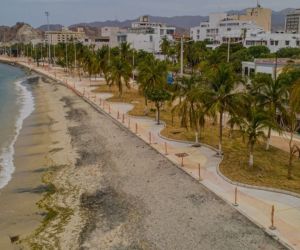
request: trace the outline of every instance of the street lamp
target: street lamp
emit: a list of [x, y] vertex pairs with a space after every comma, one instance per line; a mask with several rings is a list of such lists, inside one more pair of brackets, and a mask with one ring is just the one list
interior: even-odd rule
[[[50, 66], [50, 59], [51, 55], [50, 46], [50, 35], [49, 30], [50, 32], [49, 20], [49, 16], [50, 14], [47, 10], [45, 13], [47, 21], [48, 38], [48, 66]], [[52, 41], [52, 37], [51, 35], [51, 39]]]

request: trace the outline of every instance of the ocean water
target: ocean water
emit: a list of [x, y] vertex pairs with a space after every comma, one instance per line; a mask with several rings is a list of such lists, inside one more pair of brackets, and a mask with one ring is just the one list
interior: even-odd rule
[[10, 180], [15, 169], [14, 162], [14, 145], [20, 132], [24, 120], [31, 114], [34, 109], [34, 99], [28, 85], [26, 85], [27, 78], [26, 74], [22, 69], [8, 65], [0, 63], [0, 189], [7, 185]]

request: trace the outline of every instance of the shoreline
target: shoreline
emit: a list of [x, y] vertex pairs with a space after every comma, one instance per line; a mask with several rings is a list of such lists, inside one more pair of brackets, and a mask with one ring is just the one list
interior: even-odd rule
[[[13, 161], [15, 169], [11, 176], [11, 180], [0, 191], [0, 249], [12, 249], [11, 242], [16, 241], [21, 236], [30, 234], [39, 224], [42, 221], [43, 211], [35, 204], [41, 199], [43, 192], [48, 188], [43, 185], [41, 178], [46, 164], [46, 155], [48, 151], [49, 141], [49, 137], [46, 132], [47, 128], [47, 119], [44, 114], [48, 109], [46, 104], [41, 104], [41, 93], [35, 83], [31, 83], [31, 86], [23, 86], [26, 88], [30, 87], [31, 94], [35, 96], [36, 104], [36, 109], [27, 116], [23, 121], [22, 127], [19, 132], [13, 145], [14, 149]], [[40, 126], [41, 122], [46, 122], [44, 126]]]
[[34, 98], [32, 94], [32, 90], [28, 89], [30, 88], [29, 81], [28, 77], [15, 80], [13, 84], [15, 85], [16, 91], [20, 91], [18, 101], [20, 105], [20, 109], [18, 112], [14, 126], [15, 126], [15, 134], [9, 144], [9, 145], [5, 151], [2, 151], [3, 160], [4, 164], [3, 165], [0, 173], [1, 179], [0, 186], [0, 190], [6, 186], [10, 181], [15, 170], [14, 158], [15, 154], [15, 145], [17, 141], [23, 126], [24, 121], [31, 115], [35, 108], [35, 102]]

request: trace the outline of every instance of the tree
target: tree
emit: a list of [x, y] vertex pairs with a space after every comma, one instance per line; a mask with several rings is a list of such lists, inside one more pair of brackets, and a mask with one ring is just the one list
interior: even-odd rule
[[146, 98], [146, 105], [147, 103], [147, 97], [146, 93], [150, 90], [158, 87], [165, 86], [167, 81], [167, 66], [166, 62], [158, 60], [153, 57], [153, 55], [148, 55], [137, 66], [138, 74], [137, 80], [139, 85], [139, 90], [143, 93]]
[[247, 138], [248, 149], [249, 155], [249, 167], [253, 168], [254, 162], [254, 147], [257, 142], [260, 138], [265, 139], [265, 134], [264, 132], [265, 128], [270, 127], [272, 123], [270, 117], [267, 113], [262, 107], [256, 106], [256, 102], [253, 102], [253, 97], [249, 96], [248, 101], [243, 113], [239, 114], [238, 116], [234, 116], [230, 119], [229, 123], [233, 124], [238, 125], [243, 136]]
[[[283, 82], [280, 77], [275, 80], [269, 74], [259, 73], [254, 77], [253, 81], [256, 86], [257, 90], [257, 96], [260, 103], [262, 107], [266, 107], [269, 113], [273, 118], [275, 122], [276, 120], [277, 114], [282, 112], [288, 96], [287, 87]], [[271, 134], [271, 126], [268, 129], [267, 141], [266, 146], [266, 150], [269, 150]]]
[[128, 88], [130, 88], [129, 82], [132, 72], [131, 66], [127, 61], [122, 58], [118, 57], [115, 57], [112, 61], [112, 63], [110, 69], [110, 82], [112, 85], [116, 84], [118, 88], [119, 92], [119, 96], [121, 97], [123, 93], [123, 84]]
[[120, 48], [120, 56], [123, 60], [128, 62], [129, 63], [131, 62], [132, 52], [130, 48], [130, 44], [126, 42], [122, 42], [124, 43], [121, 43]]
[[157, 112], [157, 123], [159, 126], [160, 122], [160, 110], [164, 103], [169, 100], [171, 96], [164, 88], [160, 87], [155, 87], [157, 88], [150, 89], [146, 91], [146, 95], [149, 100], [154, 102]]
[[173, 110], [178, 112], [178, 113], [181, 118], [181, 126], [187, 128], [188, 128], [188, 123], [191, 128], [195, 128], [200, 133], [200, 126], [204, 123], [203, 118], [203, 105], [202, 99], [203, 89], [201, 79], [197, 76], [193, 75], [190, 77], [183, 77], [182, 79], [178, 79], [174, 87], [173, 101], [180, 99], [179, 100], [178, 104], [174, 106]]
[[208, 112], [217, 113], [219, 114], [219, 154], [222, 154], [222, 149], [223, 127], [223, 118], [225, 111], [233, 115], [239, 107], [241, 100], [242, 95], [237, 92], [235, 88], [238, 82], [238, 77], [233, 71], [230, 65], [222, 63], [209, 71], [207, 77], [209, 84], [208, 88], [205, 89], [203, 96], [205, 103]]
[[288, 171], [287, 178], [292, 180], [293, 158], [297, 153], [300, 159], [300, 149], [298, 145], [294, 142], [294, 135], [299, 131], [300, 127], [300, 123], [299, 123], [297, 115], [299, 114], [300, 110], [300, 77], [292, 83], [294, 84], [290, 87], [290, 98], [288, 104], [288, 105], [282, 115], [281, 120], [281, 125], [283, 130], [289, 133], [290, 138], [289, 141], [289, 154]]
[[162, 54], [166, 56], [167, 58], [168, 59], [171, 46], [170, 42], [165, 36], [162, 40], [161, 45], [160, 43], [160, 47]]
[[268, 47], [262, 45], [260, 46], [252, 46], [248, 48], [248, 53], [254, 58], [263, 58], [270, 55], [270, 51]]

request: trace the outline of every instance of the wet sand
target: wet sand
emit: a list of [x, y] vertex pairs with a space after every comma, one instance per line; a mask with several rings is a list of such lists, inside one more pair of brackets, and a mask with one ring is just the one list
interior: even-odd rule
[[35, 84], [32, 84], [31, 87], [36, 100], [36, 109], [24, 122], [23, 127], [15, 145], [15, 151], [14, 162], [16, 169], [13, 175], [12, 179], [6, 187], [0, 190], [0, 249], [12, 249], [10, 237], [23, 236], [27, 235], [37, 228], [42, 220], [42, 211], [36, 204], [39, 200], [47, 187], [42, 182], [41, 177], [47, 166], [47, 155], [51, 141], [50, 138], [51, 133], [50, 129], [51, 121], [48, 115], [49, 111], [49, 107], [43, 98], [43, 94]]
[[[41, 174], [33, 171], [43, 168], [48, 169], [44, 174], [44, 181], [53, 187], [53, 192], [44, 193], [40, 204], [48, 216], [40, 216], [37, 208], [29, 202], [32, 206], [30, 211], [16, 219], [8, 213], [3, 217], [11, 227], [16, 229], [15, 234], [20, 234], [23, 241], [17, 243], [23, 247], [41, 249], [183, 249], [285, 249], [280, 244], [230, 206], [189, 176], [187, 175], [133, 134], [120, 126], [105, 115], [94, 110], [91, 106], [62, 86], [46, 82], [39, 87], [43, 97], [41, 107], [45, 108], [39, 115], [46, 113], [49, 120], [43, 118], [35, 123], [29, 119], [27, 125], [30, 129], [26, 133], [41, 133], [35, 141], [18, 139], [20, 162], [25, 166], [25, 159], [31, 161], [26, 172], [30, 172], [28, 179], [22, 177], [20, 168], [15, 172], [16, 178], [20, 172], [19, 182], [15, 177], [7, 188], [5, 197], [20, 195], [19, 201], [12, 197], [9, 209], [25, 202], [27, 195], [31, 201], [36, 201], [42, 196], [32, 192], [19, 194], [14, 191], [19, 188], [33, 188], [39, 186]], [[37, 225], [39, 221], [43, 220], [39, 227], [27, 237], [20, 231], [16, 231], [23, 219], [25, 227], [32, 221]], [[32, 129], [49, 129], [46, 136], [42, 136], [46, 130], [33, 132]], [[28, 150], [21, 149], [22, 145], [29, 145]], [[42, 159], [40, 164], [36, 158]], [[0, 205], [0, 213], [4, 209]], [[26, 232], [30, 231], [28, 225]]]

